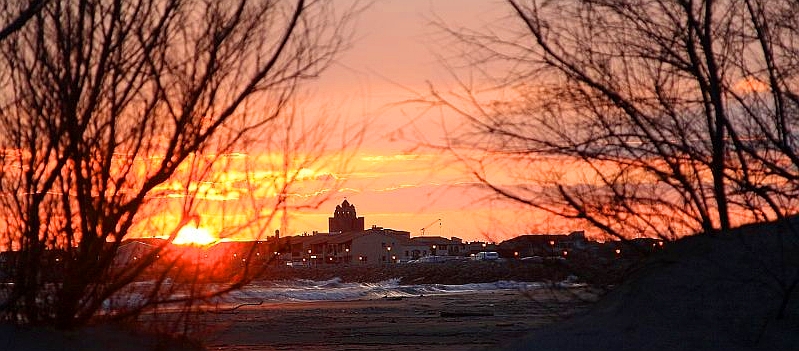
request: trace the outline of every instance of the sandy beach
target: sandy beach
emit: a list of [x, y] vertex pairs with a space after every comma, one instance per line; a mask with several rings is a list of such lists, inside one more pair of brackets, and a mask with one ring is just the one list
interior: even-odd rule
[[385, 350], [476, 350], [487, 349], [519, 337], [538, 327], [549, 324], [584, 310], [590, 303], [585, 300], [585, 292], [574, 289], [537, 289], [533, 291], [495, 291], [398, 298], [389, 298], [365, 300], [283, 303], [240, 306], [234, 310], [207, 312], [197, 317], [195, 336], [210, 350]]

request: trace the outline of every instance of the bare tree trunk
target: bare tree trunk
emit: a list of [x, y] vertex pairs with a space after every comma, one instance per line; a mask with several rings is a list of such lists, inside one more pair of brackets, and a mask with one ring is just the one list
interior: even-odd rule
[[[3, 250], [18, 250], [13, 287], [4, 287], [0, 297], [0, 319], [17, 323], [42, 323], [64, 328], [79, 326], [99, 316], [134, 314], [146, 308], [176, 301], [174, 294], [182, 289], [163, 282], [190, 271], [180, 255], [169, 254], [172, 240], [209, 200], [207, 184], [221, 184], [225, 173], [218, 166], [234, 158], [235, 152], [271, 153], [267, 146], [282, 135], [284, 124], [304, 117], [292, 106], [301, 83], [320, 74], [347, 43], [350, 19], [359, 9], [355, 7], [339, 12], [324, 1], [257, 1], [139, 0], [133, 1], [55, 0], [31, 2], [21, 14], [4, 11], [0, 22], [9, 24], [0, 32], [0, 69], [10, 83], [0, 94], [0, 146], [4, 151], [0, 166], [0, 208], [4, 225], [0, 227]], [[279, 207], [263, 188], [274, 185], [282, 195], [291, 190], [297, 179], [265, 179], [251, 197], [242, 196], [239, 206], [253, 216], [236, 224], [258, 237]], [[120, 267], [116, 253], [129, 237], [155, 233], [167, 238], [146, 254]], [[258, 269], [252, 267], [220, 289], [206, 289], [178, 301], [208, 298], [242, 286]], [[320, 162], [324, 140], [312, 144], [287, 138], [288, 151], [310, 152], [307, 163]], [[115, 297], [135, 292], [143, 301], [121, 310], [103, 311]], [[195, 277], [185, 289], [193, 292], [206, 277]], [[159, 279], [154, 284], [131, 284], [145, 276]], [[254, 169], [240, 171], [252, 186]], [[172, 221], [151, 219], [168, 212], [175, 216]], [[299, 169], [286, 169], [287, 174], [295, 175]], [[254, 151], [246, 141], [257, 141]], [[257, 167], [275, 167], [264, 162]]]
[[[798, 156], [799, 98], [797, 80], [799, 21], [793, 14], [799, 11], [796, 1], [567, 1], [507, 0], [509, 13], [517, 23], [504, 22], [479, 33], [440, 26], [461, 45], [447, 45], [448, 50], [462, 49], [458, 64], [448, 63], [447, 67], [468, 67], [469, 80], [460, 81], [462, 89], [452, 92], [431, 91], [428, 103], [447, 107], [466, 121], [466, 126], [449, 132], [443, 144], [430, 146], [448, 150], [473, 171], [477, 179], [501, 198], [523, 204], [547, 216], [568, 220], [570, 224], [591, 226], [596, 234], [625, 239], [643, 236], [671, 239], [698, 233], [723, 233], [746, 223], [781, 220], [799, 214]], [[789, 230], [783, 243], [781, 272], [772, 272], [787, 302], [798, 281], [787, 253], [796, 250], [796, 230]], [[466, 75], [453, 69], [454, 77]], [[510, 177], [512, 181], [494, 181]]]

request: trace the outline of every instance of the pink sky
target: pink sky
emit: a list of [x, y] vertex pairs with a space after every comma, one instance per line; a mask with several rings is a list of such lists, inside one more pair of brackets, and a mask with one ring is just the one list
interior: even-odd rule
[[[442, 23], [454, 31], [471, 30], [484, 34], [521, 25], [506, 2], [496, 0], [377, 0], [356, 19], [351, 47], [319, 78], [303, 87], [297, 115], [312, 128], [319, 122], [337, 121], [338, 125], [286, 133], [307, 142], [295, 150], [300, 157], [290, 156], [291, 165], [282, 164], [282, 135], [280, 129], [240, 151], [242, 160], [230, 158], [231, 168], [214, 170], [216, 178], [195, 185], [203, 204], [197, 208], [203, 225], [216, 230], [218, 236], [230, 239], [250, 239], [256, 236], [269, 235], [279, 228], [286, 235], [328, 231], [328, 220], [337, 205], [346, 199], [355, 206], [367, 225], [410, 231], [412, 236], [428, 235], [455, 236], [468, 241], [477, 240], [499, 241], [522, 234], [565, 233], [575, 230], [586, 230], [589, 236], [598, 234], [588, 228], [508, 202], [491, 199], [491, 192], [482, 187], [463, 164], [454, 161], [451, 154], [419, 146], [422, 140], [442, 145], [444, 124], [449, 131], [462, 125], [460, 117], [450, 111], [410, 102], [429, 93], [430, 86], [450, 98], [460, 90], [444, 62], [458, 63], [459, 47], [432, 22]], [[491, 156], [488, 171], [491, 183], [503, 186], [520, 183], [520, 179], [548, 173], [557, 174], [559, 182], [583, 183], [592, 172], [569, 162], [539, 159], [520, 164]], [[138, 231], [153, 236], [174, 223], [180, 210], [182, 184], [178, 175], [174, 184], [164, 184], [162, 203], [155, 203], [151, 222], [145, 222]], [[303, 175], [288, 191], [291, 204], [313, 203], [317, 205], [290, 212], [288, 222], [273, 216], [280, 180], [280, 171], [284, 166]], [[342, 140], [350, 138], [345, 127], [366, 128], [366, 135], [356, 148], [346, 148], [347, 164], [324, 157], [340, 157]], [[510, 96], [515, 92], [479, 88], [478, 97], [488, 102]], [[459, 77], [476, 87], [485, 88], [489, 82], [475, 81], [480, 75], [456, 67]], [[738, 89], [755, 90], [759, 87], [756, 80], [740, 82]], [[319, 152], [327, 153], [319, 160], [305, 163], [302, 156]], [[330, 0], [337, 5], [345, 5], [356, 0]], [[240, 187], [243, 179], [258, 189]], [[490, 71], [500, 73], [508, 67], [495, 67]], [[253, 168], [241, 167], [242, 162], [250, 162]], [[250, 222], [259, 221], [257, 226], [246, 227]]]
[[455, 236], [468, 240], [500, 240], [520, 234], [545, 231], [561, 232], [565, 229], [531, 216], [514, 205], [485, 202], [486, 192], [475, 187], [475, 181], [458, 166], [446, 161], [445, 156], [428, 150], [414, 150], [418, 143], [414, 141], [419, 130], [433, 140], [440, 137], [440, 120], [445, 119], [450, 123], [456, 117], [429, 113], [423, 115], [419, 105], [397, 103], [427, 92], [428, 82], [441, 89], [452, 83], [452, 79], [442, 65], [439, 58], [456, 54], [446, 50], [441, 32], [430, 23], [435, 19], [445, 22], [454, 28], [463, 27], [478, 29], [483, 25], [507, 16], [509, 8], [504, 2], [488, 0], [379, 0], [359, 16], [352, 47], [310, 88], [312, 101], [330, 109], [327, 113], [342, 118], [349, 124], [369, 119], [368, 135], [352, 160], [352, 172], [336, 175], [347, 179], [343, 189], [317, 210], [308, 210], [291, 218], [290, 233], [327, 231], [327, 217], [332, 215], [335, 205], [346, 199], [355, 205], [359, 216], [365, 216], [367, 227], [374, 225], [410, 231], [412, 236], [422, 235], [420, 229], [434, 222], [426, 231], [427, 235]]
[[[541, 214], [515, 204], [489, 199], [491, 193], [480, 186], [463, 165], [454, 161], [450, 153], [420, 147], [420, 139], [441, 145], [444, 123], [448, 129], [459, 127], [459, 117], [445, 110], [430, 110], [426, 105], [407, 102], [429, 93], [430, 86], [441, 92], [456, 91], [455, 81], [442, 62], [442, 58], [454, 58], [458, 53], [432, 21], [444, 22], [451, 28], [479, 29], [486, 25], [507, 25], [509, 7], [503, 2], [487, 0], [377, 0], [357, 18], [352, 45], [320, 78], [304, 86], [295, 123], [276, 123], [278, 129], [255, 137], [246, 149], [220, 156], [220, 161], [212, 166], [211, 178], [187, 186], [197, 194], [186, 198], [181, 170], [172, 180], [159, 187], [150, 212], [144, 211], [135, 232], [145, 236], [165, 235], [179, 219], [185, 199], [197, 198], [198, 226], [206, 227], [213, 235], [230, 240], [245, 239], [271, 234], [278, 228], [285, 235], [328, 231], [328, 218], [344, 199], [355, 205], [359, 216], [364, 216], [366, 227], [377, 226], [410, 232], [412, 236], [431, 235], [498, 242], [517, 235], [533, 233], [563, 233], [580, 229], [561, 221], [544, 218]], [[300, 176], [287, 191], [290, 204], [304, 207], [290, 212], [286, 222], [275, 209], [285, 167]], [[527, 169], [493, 163], [491, 181], [500, 184], [511, 184], [510, 170], [527, 174]], [[342, 141], [352, 137], [346, 126], [359, 130], [366, 125], [366, 133], [361, 143], [342, 152]], [[290, 164], [284, 164], [282, 140], [287, 134], [293, 137]], [[297, 124], [289, 133], [282, 126]], [[340, 162], [341, 154], [347, 154], [347, 163]], [[333, 0], [344, 5], [352, 0]]]

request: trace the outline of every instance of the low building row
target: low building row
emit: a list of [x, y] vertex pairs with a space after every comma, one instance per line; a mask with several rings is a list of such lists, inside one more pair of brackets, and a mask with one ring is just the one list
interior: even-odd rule
[[[416, 260], [437, 261], [460, 257], [480, 257], [479, 252], [497, 252], [500, 258], [567, 257], [577, 255], [586, 255], [594, 257], [620, 257], [644, 251], [658, 249], [663, 245], [662, 241], [643, 239], [622, 243], [611, 242], [602, 244], [586, 240], [585, 232], [577, 231], [562, 235], [544, 234], [534, 234], [522, 235], [497, 244], [482, 241], [466, 242], [456, 237], [427, 236], [411, 237], [410, 232], [374, 226], [364, 229], [364, 218], [357, 216], [355, 206], [344, 200], [329, 219], [329, 232], [280, 237], [279, 232], [262, 240], [220, 242], [210, 246], [196, 246], [174, 245], [162, 239], [152, 238], [139, 238], [126, 241], [119, 246], [113, 266], [118, 267], [127, 265], [143, 259], [170, 264], [177, 258], [182, 262], [200, 263], [221, 268], [230, 268], [252, 264], [261, 266], [272, 265], [370, 264], [393, 264]], [[5, 266], [10, 266], [11, 253], [0, 253], [0, 270]]]

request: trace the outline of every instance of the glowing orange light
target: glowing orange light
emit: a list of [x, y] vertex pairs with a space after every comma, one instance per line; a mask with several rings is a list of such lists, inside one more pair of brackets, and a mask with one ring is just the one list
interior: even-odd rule
[[771, 88], [769, 85], [758, 79], [750, 76], [740, 80], [734, 84], [732, 88], [735, 92], [740, 93], [747, 94], [767, 91]]
[[208, 229], [200, 227], [189, 226], [185, 226], [181, 228], [173, 242], [174, 244], [183, 245], [195, 245], [202, 246], [210, 244], [217, 240], [210, 232]]

